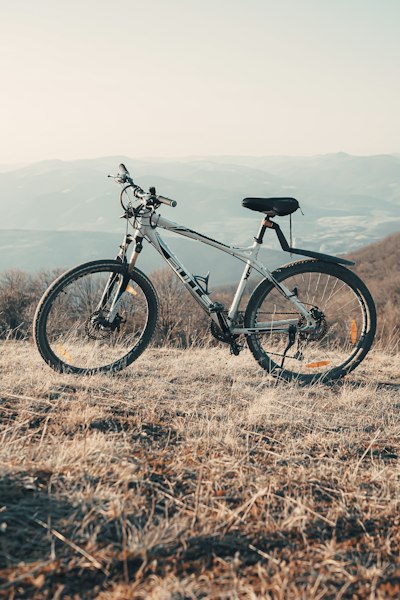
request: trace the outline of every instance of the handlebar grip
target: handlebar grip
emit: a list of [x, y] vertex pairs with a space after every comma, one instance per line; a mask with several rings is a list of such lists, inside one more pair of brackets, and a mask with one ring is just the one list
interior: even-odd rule
[[177, 205], [177, 201], [171, 199], [158, 195], [157, 198], [158, 201], [162, 203], [172, 207], [176, 207]]

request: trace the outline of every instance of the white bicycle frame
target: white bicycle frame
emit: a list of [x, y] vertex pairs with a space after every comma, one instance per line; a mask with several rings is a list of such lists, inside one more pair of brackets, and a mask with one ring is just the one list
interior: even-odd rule
[[[274, 332], [288, 332], [289, 326], [298, 324], [298, 318], [257, 323], [257, 327], [245, 328], [237, 324], [238, 309], [249, 277], [253, 269], [269, 280], [285, 298], [289, 299], [297, 310], [305, 319], [304, 327], [312, 327], [315, 323], [313, 316], [298, 299], [295, 293], [276, 280], [269, 269], [258, 260], [258, 254], [262, 243], [256, 239], [250, 247], [237, 247], [224, 244], [167, 219], [147, 207], [135, 220], [134, 234], [130, 240], [137, 244], [139, 241], [140, 249], [134, 248], [129, 263], [129, 269], [133, 269], [140, 253], [142, 238], [146, 239], [164, 259], [180, 279], [191, 294], [200, 305], [218, 325], [220, 324], [215, 304], [208, 295], [207, 291], [200, 286], [196, 278], [183, 264], [157, 232], [159, 228], [164, 229], [211, 246], [228, 254], [244, 262], [245, 266], [231, 305], [225, 317], [230, 333], [234, 335]], [[109, 320], [112, 321], [117, 311], [117, 306], [119, 298], [115, 298], [110, 313]], [[123, 249], [124, 253], [127, 246]]]

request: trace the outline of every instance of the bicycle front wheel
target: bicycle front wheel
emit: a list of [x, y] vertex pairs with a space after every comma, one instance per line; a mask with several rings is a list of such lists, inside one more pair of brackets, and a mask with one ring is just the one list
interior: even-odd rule
[[114, 260], [100, 260], [81, 265], [63, 274], [47, 290], [38, 305], [34, 319], [34, 334], [37, 347], [44, 360], [56, 371], [80, 374], [90, 374], [116, 371], [122, 369], [134, 361], [141, 354], [148, 344], [154, 332], [157, 320], [158, 304], [156, 293], [149, 279], [138, 268], [129, 273], [126, 265]]
[[[271, 282], [265, 280], [260, 283], [251, 296], [245, 315], [245, 328], [262, 328], [264, 332], [248, 335], [247, 341], [252, 354], [262, 367], [275, 376], [289, 380], [296, 379], [304, 383], [334, 380], [344, 376], [355, 368], [364, 359], [372, 344], [376, 329], [376, 312], [373, 300], [365, 284], [352, 272], [337, 264], [318, 261], [301, 261], [276, 270], [273, 274], [274, 278], [285, 285], [312, 314], [316, 321], [315, 327], [307, 331], [305, 319], [297, 310], [294, 304], [283, 296]], [[285, 321], [290, 321], [291, 325], [284, 325]]]

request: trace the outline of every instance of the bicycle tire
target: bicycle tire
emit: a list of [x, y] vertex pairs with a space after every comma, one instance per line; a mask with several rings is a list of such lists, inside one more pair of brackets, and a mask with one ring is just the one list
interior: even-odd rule
[[[39, 302], [33, 321], [34, 338], [38, 349], [45, 362], [57, 372], [84, 375], [118, 371], [126, 367], [139, 357], [151, 340], [156, 326], [158, 314], [158, 302], [157, 295], [151, 282], [146, 275], [136, 268], [128, 273], [127, 265], [115, 260], [98, 260], [79, 265], [64, 273], [51, 284]], [[125, 292], [118, 307], [118, 326], [107, 324], [107, 308], [100, 311], [93, 310], [99, 302], [100, 294], [104, 289], [107, 281], [113, 281], [112, 287], [120, 285], [122, 278], [129, 277]]]
[[289, 381], [294, 380], [307, 384], [319, 381], [332, 381], [343, 377], [357, 367], [365, 357], [372, 345], [376, 330], [376, 311], [374, 302], [368, 289], [357, 275], [343, 266], [333, 263], [306, 260], [293, 263], [278, 269], [272, 274], [275, 279], [296, 292], [299, 300], [309, 309], [313, 307], [319, 319], [316, 330], [308, 334], [300, 332], [300, 327], [304, 324], [304, 320], [293, 304], [283, 296], [269, 280], [263, 280], [256, 288], [249, 299], [244, 318], [245, 327], [254, 327], [262, 321], [261, 314], [268, 314], [267, 323], [282, 319], [283, 315], [291, 314], [297, 321], [294, 347], [289, 348], [285, 357], [285, 349], [288, 344], [288, 333], [278, 334], [272, 331], [260, 334], [251, 334], [247, 336], [247, 342], [251, 352], [261, 367], [276, 377]]

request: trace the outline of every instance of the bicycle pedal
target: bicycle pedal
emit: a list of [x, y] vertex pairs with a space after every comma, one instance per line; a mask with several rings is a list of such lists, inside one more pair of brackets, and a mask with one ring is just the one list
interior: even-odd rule
[[224, 311], [225, 310], [225, 306], [222, 304], [218, 302], [214, 302], [209, 308], [209, 312], [212, 313], [219, 313]]

